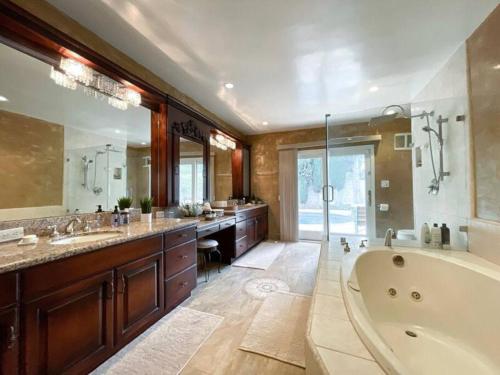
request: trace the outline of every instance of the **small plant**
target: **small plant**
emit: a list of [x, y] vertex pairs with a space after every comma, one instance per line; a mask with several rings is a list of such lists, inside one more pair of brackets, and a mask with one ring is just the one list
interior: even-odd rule
[[202, 214], [203, 210], [203, 206], [201, 204], [197, 203], [191, 204], [192, 203], [187, 203], [185, 204], [184, 204], [179, 207], [181, 212], [187, 217], [196, 217]]
[[141, 199], [140, 200], [140, 204], [142, 213], [144, 214], [148, 214], [152, 212], [152, 210], [153, 198], [149, 197], [145, 197]]
[[132, 205], [133, 199], [130, 197], [122, 197], [117, 200], [117, 202], [119, 207], [122, 211], [131, 207]]

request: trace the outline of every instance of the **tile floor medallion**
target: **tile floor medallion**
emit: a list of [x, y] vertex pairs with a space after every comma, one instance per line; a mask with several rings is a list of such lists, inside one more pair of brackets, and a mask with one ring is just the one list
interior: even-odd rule
[[250, 295], [254, 297], [259, 299], [263, 299], [267, 297], [271, 293], [279, 291], [285, 292], [289, 292], [290, 288], [289, 288], [288, 284], [281, 280], [273, 278], [257, 278], [249, 281], [245, 284], [245, 291]]

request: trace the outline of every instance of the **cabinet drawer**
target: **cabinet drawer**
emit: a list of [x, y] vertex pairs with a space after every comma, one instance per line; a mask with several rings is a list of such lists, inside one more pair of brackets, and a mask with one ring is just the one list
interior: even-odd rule
[[198, 230], [197, 234], [198, 238], [204, 237], [217, 232], [219, 231], [219, 224], [217, 224], [206, 228], [205, 228]]
[[96, 273], [108, 271], [113, 268], [143, 257], [154, 254], [163, 250], [163, 238], [161, 234], [127, 242], [107, 247], [88, 253], [71, 257], [64, 259], [39, 265], [25, 270], [22, 273], [24, 287], [23, 292], [26, 301], [30, 301], [49, 292], [50, 290], [64, 287], [68, 284]]
[[236, 225], [236, 240], [238, 240], [246, 236], [246, 220], [244, 221], [238, 222]]
[[171, 248], [165, 252], [165, 278], [167, 279], [172, 276], [195, 264], [196, 264], [196, 240], [192, 240], [192, 241], [179, 245], [175, 247]]
[[174, 277], [166, 281], [165, 293], [166, 307], [167, 312], [174, 308], [179, 303], [190, 295], [192, 289], [196, 288], [197, 276], [197, 271], [196, 266], [192, 266], [192, 267], [186, 270]]
[[244, 212], [240, 213], [236, 213], [236, 222], [239, 222], [247, 219], [247, 214]]
[[191, 226], [191, 227], [179, 229], [165, 234], [165, 249], [171, 248], [180, 244], [196, 239], [196, 226]]
[[234, 226], [236, 223], [236, 219], [229, 219], [231, 220], [227, 220], [221, 223], [220, 224], [220, 230], [221, 230]]
[[0, 308], [16, 303], [17, 299], [17, 273], [9, 273], [5, 274], [0, 274]]
[[238, 257], [247, 251], [247, 237], [243, 237], [245, 238], [242, 238], [237, 241], [236, 240], [235, 249], [235, 253], [236, 257]]

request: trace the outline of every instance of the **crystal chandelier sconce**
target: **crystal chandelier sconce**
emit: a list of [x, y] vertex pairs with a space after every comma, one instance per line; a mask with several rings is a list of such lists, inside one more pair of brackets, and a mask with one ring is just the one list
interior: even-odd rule
[[214, 146], [222, 150], [226, 150], [228, 149], [235, 150], [236, 148], [236, 143], [228, 138], [224, 136], [221, 134], [216, 134], [215, 136], [211, 136], [210, 139], [210, 145]]
[[85, 94], [101, 100], [107, 100], [108, 104], [121, 110], [125, 110], [131, 105], [137, 107], [141, 104], [141, 95], [137, 92], [114, 80], [73, 59], [62, 57], [58, 68], [51, 67], [50, 78], [58, 85], [74, 90], [80, 85], [82, 86]]

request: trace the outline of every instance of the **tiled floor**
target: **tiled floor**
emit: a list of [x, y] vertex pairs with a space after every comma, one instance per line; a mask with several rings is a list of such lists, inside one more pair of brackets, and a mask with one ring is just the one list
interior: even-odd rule
[[287, 283], [291, 292], [308, 295], [312, 295], [314, 287], [319, 254], [319, 246], [312, 246], [307, 243], [295, 243], [286, 245], [284, 250], [269, 269], [265, 271], [261, 270], [226, 266], [219, 275], [216, 270], [212, 270], [209, 283], [205, 283], [203, 277], [199, 277], [199, 285], [190, 299], [183, 303], [183, 306], [206, 312], [223, 316], [224, 320], [200, 349], [187, 365], [182, 374], [295, 374], [304, 374], [305, 371], [301, 368], [255, 354], [241, 351], [238, 347], [253, 319], [262, 304], [262, 300], [252, 296], [245, 291], [244, 287], [247, 282], [256, 278], [274, 278], [279, 279]]

